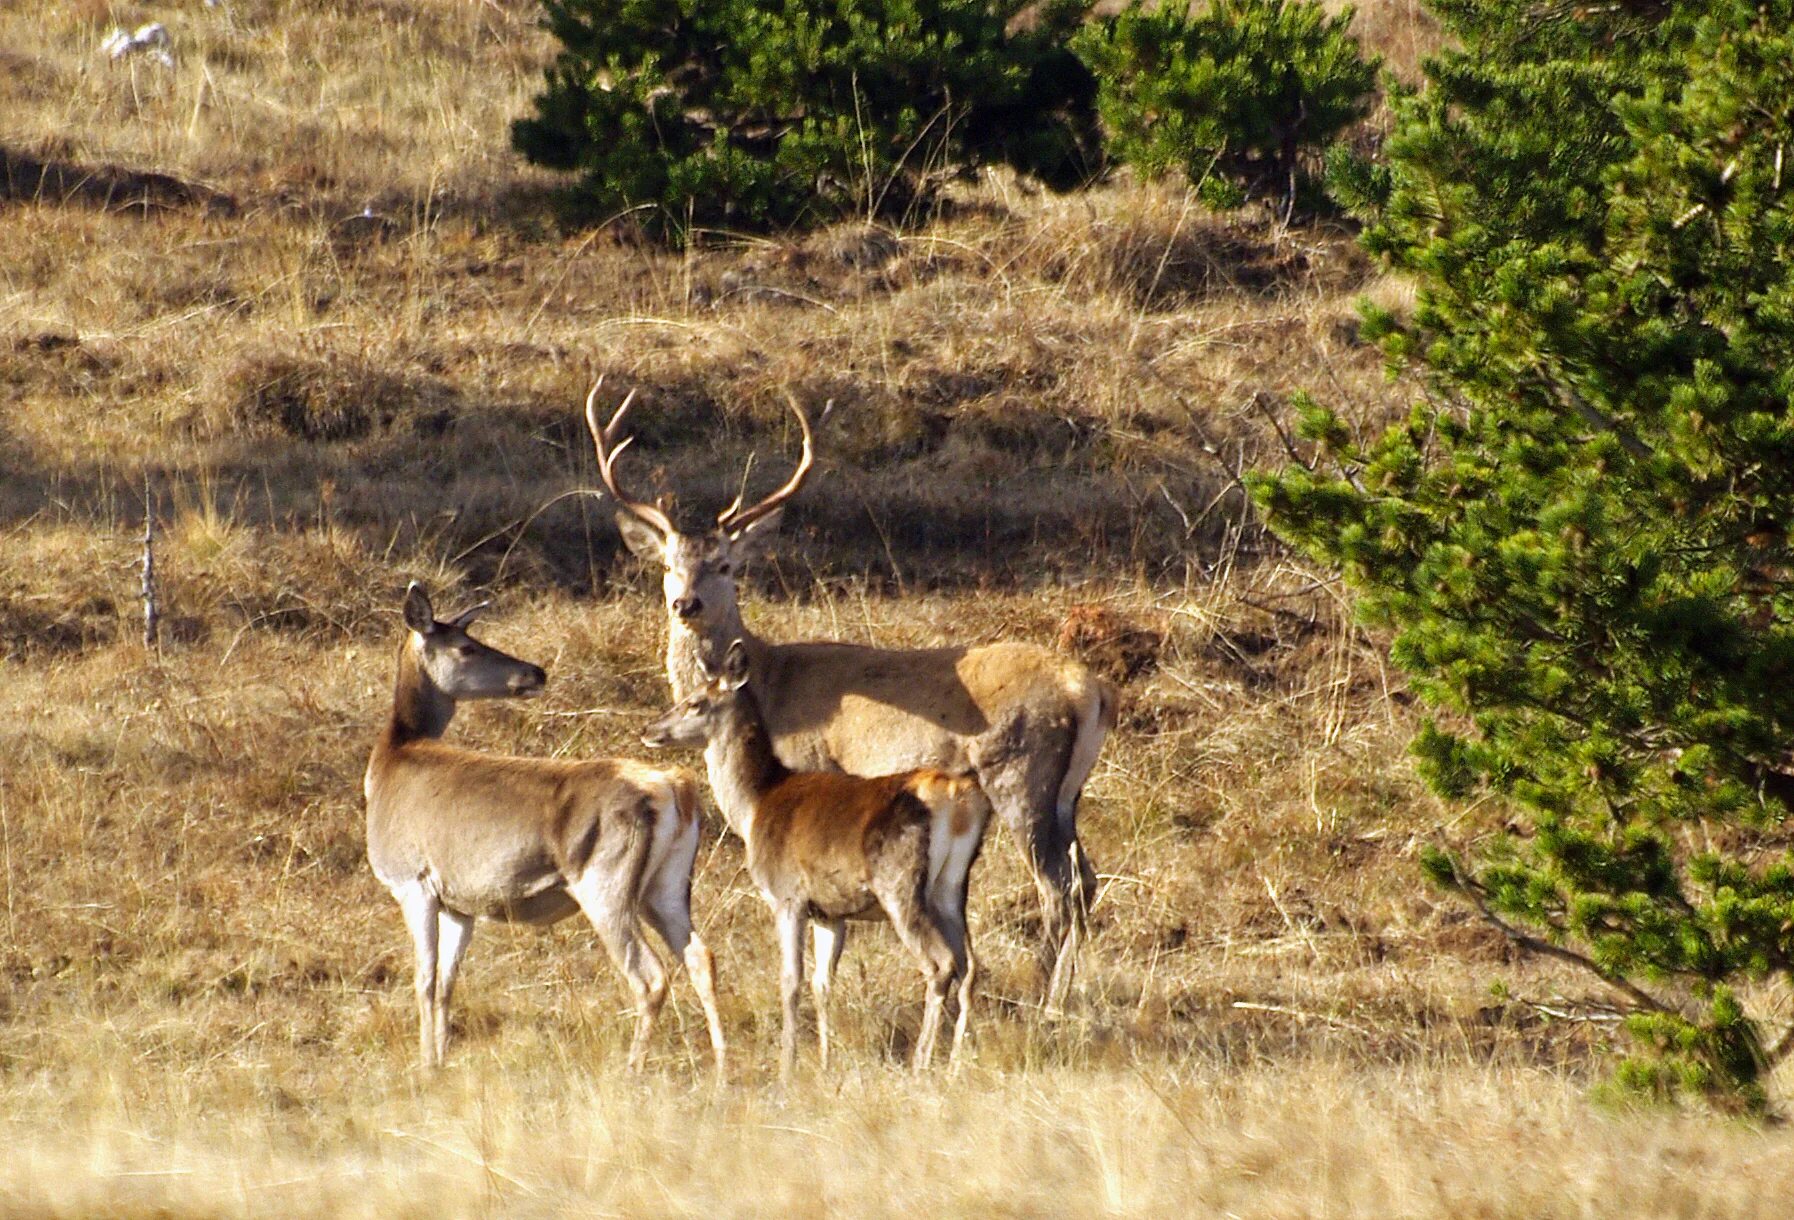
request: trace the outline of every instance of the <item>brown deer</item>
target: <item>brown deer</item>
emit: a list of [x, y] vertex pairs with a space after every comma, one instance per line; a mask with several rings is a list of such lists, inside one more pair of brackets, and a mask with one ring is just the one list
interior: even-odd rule
[[816, 970], [813, 981], [821, 1064], [826, 1070], [829, 1048], [828, 1001], [832, 975], [845, 941], [845, 920], [886, 918], [921, 966], [928, 990], [912, 1066], [919, 1073], [931, 1063], [948, 992], [957, 976], [959, 1008], [949, 1061], [956, 1066], [964, 1037], [976, 971], [965, 916], [969, 872], [980, 851], [991, 808], [973, 776], [926, 768], [871, 778], [828, 772], [793, 772], [776, 755], [755, 694], [748, 650], [739, 639], [731, 644], [719, 672], [705, 671], [705, 684], [643, 730], [643, 744], [704, 746], [709, 782], [724, 818], [746, 843], [748, 870], [773, 912], [780, 942], [782, 998], [781, 1080], [789, 1080], [794, 1064], [805, 927], [815, 919]]
[[1097, 875], [1078, 838], [1075, 820], [1080, 794], [1116, 717], [1116, 688], [1075, 661], [1036, 645], [1014, 642], [926, 649], [890, 649], [836, 642], [773, 643], [750, 633], [743, 624], [737, 598], [740, 571], [776, 530], [786, 501], [800, 489], [813, 464], [813, 438], [808, 418], [791, 399], [804, 444], [797, 468], [783, 486], [748, 509], [732, 503], [708, 533], [681, 533], [662, 509], [624, 494], [614, 473], [621, 429], [635, 396], [631, 393], [602, 428], [595, 410], [601, 380], [587, 397], [586, 413], [604, 486], [620, 505], [617, 522], [629, 549], [661, 564], [668, 621], [667, 668], [676, 699], [700, 687], [702, 665], [740, 639], [776, 754], [784, 765], [801, 770], [840, 770], [867, 777], [927, 766], [974, 773], [998, 816], [1019, 845], [1035, 879], [1040, 905], [1049, 1002], [1057, 1003], [1068, 988], [1089, 903], [1095, 898]]
[[425, 591], [413, 582], [403, 603], [406, 638], [399, 651], [393, 711], [371, 754], [365, 776], [368, 857], [373, 870], [397, 900], [415, 942], [420, 1055], [426, 1067], [440, 1064], [447, 1044], [448, 1012], [456, 975], [477, 918], [545, 925], [582, 910], [631, 989], [637, 1016], [627, 1065], [641, 1070], [652, 1026], [667, 994], [666, 974], [640, 929], [644, 920], [685, 963], [704, 1007], [717, 1075], [724, 1071], [724, 1043], [716, 1000], [712, 955], [692, 928], [688, 899], [700, 827], [696, 778], [683, 769], [660, 769], [630, 760], [559, 760], [490, 755], [440, 742], [461, 700], [539, 695], [546, 682], [543, 669], [490, 648], [466, 632], [483, 605], [438, 622]]

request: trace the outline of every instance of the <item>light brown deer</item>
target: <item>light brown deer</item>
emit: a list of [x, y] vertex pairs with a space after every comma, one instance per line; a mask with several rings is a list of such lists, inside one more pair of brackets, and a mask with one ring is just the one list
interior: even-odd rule
[[924, 766], [973, 772], [1030, 867], [1039, 896], [1049, 1002], [1058, 1003], [1069, 985], [1088, 906], [1095, 896], [1097, 876], [1077, 837], [1076, 815], [1081, 792], [1115, 719], [1116, 688], [1075, 661], [1040, 646], [1017, 642], [925, 649], [890, 649], [836, 642], [772, 643], [746, 630], [736, 598], [742, 568], [776, 530], [785, 503], [801, 488], [813, 464], [813, 436], [805, 412], [791, 399], [803, 440], [802, 457], [785, 485], [749, 508], [732, 503], [708, 533], [682, 533], [660, 507], [628, 497], [616, 479], [615, 460], [629, 440], [618, 441], [633, 392], [602, 428], [595, 410], [601, 378], [585, 402], [603, 484], [621, 507], [616, 520], [630, 550], [661, 565], [668, 618], [667, 668], [675, 697], [687, 696], [701, 684], [701, 666], [741, 640], [776, 754], [787, 767], [871, 776]]
[[849, 919], [887, 919], [921, 966], [927, 985], [924, 1013], [913, 1056], [914, 1071], [923, 1071], [932, 1061], [947, 996], [955, 978], [961, 980], [950, 1064], [957, 1064], [966, 1029], [976, 972], [965, 916], [968, 876], [981, 847], [991, 808], [973, 776], [926, 768], [873, 778], [830, 772], [794, 772], [777, 759], [751, 683], [749, 653], [739, 639], [731, 645], [719, 672], [705, 671], [705, 684], [643, 730], [643, 744], [704, 746], [709, 782], [724, 818], [746, 843], [748, 871], [774, 913], [781, 953], [782, 1026], [780, 1076], [788, 1081], [794, 1066], [805, 927], [815, 919], [816, 969], [813, 981], [821, 1064], [826, 1070], [829, 1052], [828, 997]]
[[660, 769], [630, 760], [559, 760], [490, 755], [440, 742], [460, 700], [539, 695], [547, 679], [543, 669], [490, 648], [466, 632], [481, 605], [447, 621], [436, 621], [425, 590], [413, 582], [402, 607], [407, 634], [399, 652], [393, 711], [370, 756], [365, 777], [368, 857], [374, 871], [398, 902], [414, 941], [420, 1053], [425, 1066], [440, 1065], [447, 1045], [449, 999], [477, 917], [545, 925], [582, 910], [631, 989], [637, 1018], [627, 1064], [633, 1072], [642, 1068], [652, 1027], [667, 994], [666, 974], [641, 932], [644, 920], [685, 963], [703, 1005], [718, 1078], [724, 1072], [724, 1043], [715, 994], [713, 956], [692, 928], [688, 899], [700, 827], [696, 779], [684, 769]]

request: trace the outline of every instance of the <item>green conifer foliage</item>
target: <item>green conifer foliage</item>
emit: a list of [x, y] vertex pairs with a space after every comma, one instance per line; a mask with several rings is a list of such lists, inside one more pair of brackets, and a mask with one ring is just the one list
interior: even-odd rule
[[1761, 1103], [1763, 1072], [1790, 1050], [1794, 1036], [1745, 1001], [1759, 979], [1794, 980], [1794, 863], [1786, 821], [1794, 801], [1794, 30], [1791, 0], [1585, 6], [1456, 0], [1436, 4], [1462, 43], [1429, 66], [1427, 89], [1400, 97], [1386, 164], [1347, 176], [1369, 222], [1365, 242], [1420, 285], [1412, 319], [1366, 314], [1394, 364], [1420, 372], [1428, 392], [1403, 423], [1366, 442], [1319, 404], [1303, 404], [1305, 430], [1326, 461], [1255, 479], [1255, 496], [1278, 533], [1346, 574], [1367, 620], [1393, 629], [1392, 654], [1436, 712], [1414, 745], [1427, 779], [1448, 798], [1493, 792], [1513, 810], [1511, 834], [1429, 854], [1425, 867], [1524, 945], [1579, 960], [1624, 992], [1640, 1057], [1622, 1066], [1621, 1081], [1662, 1094], [1685, 1089]]
[[1182, 171], [1215, 206], [1236, 206], [1249, 196], [1280, 198], [1292, 204], [1305, 181], [1302, 162], [1366, 112], [1373, 94], [1378, 63], [1364, 60], [1349, 30], [1351, 9], [1332, 17], [1314, 0], [1216, 0], [1197, 15], [1185, 4], [1164, 4], [1150, 10], [1133, 6], [1082, 31], [1073, 44], [1099, 78], [1098, 105], [1114, 156], [1153, 177]]
[[847, 215], [896, 216], [925, 201], [946, 177], [981, 163], [1009, 163], [1059, 189], [1077, 184], [1095, 168], [1094, 83], [1065, 45], [1086, 6], [1081, 0], [1048, 0], [1020, 22], [1021, 0], [543, 0], [547, 25], [561, 44], [532, 116], [513, 124], [513, 143], [531, 161], [578, 175], [567, 195], [575, 213], [597, 220], [632, 211], [650, 229], [678, 241], [689, 227], [766, 228], [825, 223]]

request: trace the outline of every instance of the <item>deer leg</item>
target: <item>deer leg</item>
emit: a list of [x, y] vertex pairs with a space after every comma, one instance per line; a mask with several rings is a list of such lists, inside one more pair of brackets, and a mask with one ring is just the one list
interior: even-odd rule
[[426, 1068], [439, 1066], [440, 1055], [435, 1036], [435, 1016], [438, 951], [438, 900], [419, 879], [394, 888], [392, 892], [399, 904], [414, 943], [415, 957], [414, 985], [418, 1018], [420, 1058]]
[[969, 1016], [978, 969], [976, 957], [968, 943], [964, 970], [961, 976], [958, 994], [958, 1009], [949, 1059], [949, 1074], [956, 1074], [961, 1062], [961, 1053], [967, 1030]]
[[780, 1076], [781, 1084], [789, 1084], [795, 1065], [799, 997], [802, 985], [804, 932], [807, 921], [807, 912], [801, 903], [791, 903], [779, 907], [775, 913], [781, 956], [782, 1029], [781, 1033]]
[[1034, 880], [1041, 912], [1041, 941], [1037, 952], [1043, 976], [1051, 976], [1072, 921], [1072, 874], [1060, 840], [1060, 824], [1051, 796], [1043, 794], [1040, 783], [1030, 784], [1028, 759], [1016, 759], [1004, 767], [979, 772], [979, 778], [997, 817], [1018, 846]]
[[1047, 987], [1046, 1000], [1049, 1010], [1062, 1009], [1070, 991], [1087, 928], [1087, 917], [1096, 882], [1094, 869], [1075, 838], [1068, 846], [1068, 872], [1072, 878], [1073, 892], [1063, 935], [1056, 953]]
[[955, 972], [952, 952], [939, 932], [930, 925], [924, 924], [920, 940], [921, 958], [927, 989], [923, 1018], [914, 1053], [912, 1068], [917, 1074], [931, 1065], [948, 994]]
[[1096, 899], [1099, 885], [1099, 877], [1094, 865], [1077, 834], [1075, 822], [1062, 818], [1061, 822], [1062, 840], [1072, 858], [1075, 868], [1074, 913], [1080, 924], [1087, 923], [1089, 912]]
[[956, 962], [963, 966], [967, 951], [968, 937], [966, 915], [970, 861], [965, 861], [963, 869], [953, 870], [945, 869], [931, 881], [927, 894], [928, 909], [953, 952]]
[[441, 1061], [445, 1054], [448, 1037], [450, 1003], [461, 963], [472, 936], [474, 925], [474, 918], [442, 908], [438, 914], [438, 961], [435, 991], [434, 1038], [437, 1061]]
[[622, 878], [611, 879], [594, 867], [568, 888], [597, 932], [611, 958], [628, 983], [638, 1016], [627, 1061], [630, 1072], [642, 1072], [652, 1028], [666, 998], [667, 984], [664, 970], [642, 936], [632, 889]]
[[1103, 727], [1100, 709], [1086, 709], [1073, 732], [1069, 754], [1054, 800], [1059, 826], [1059, 838], [1063, 852], [1069, 855], [1076, 874], [1075, 914], [1080, 920], [1087, 917], [1090, 906], [1097, 899], [1098, 875], [1078, 836], [1077, 820], [1083, 789], [1094, 769], [1107, 729]]
[[923, 884], [912, 878], [892, 886], [875, 888], [875, 893], [900, 940], [916, 959], [922, 970], [927, 988], [923, 1018], [914, 1051], [912, 1067], [915, 1072], [922, 1072], [931, 1062], [948, 992], [956, 972], [957, 959], [924, 896]]
[[[979, 767], [979, 778], [998, 816], [1021, 847], [1036, 885], [1043, 918], [1039, 954], [1049, 1010], [1060, 1006], [1069, 991], [1089, 902], [1095, 898], [1096, 874], [1077, 839], [1076, 814], [1080, 789], [1092, 766], [1100, 740], [1090, 737], [1091, 727], [1069, 719], [1024, 749], [991, 750]], [[992, 745], [1009, 744], [1005, 738]]]
[[812, 978], [812, 989], [816, 1012], [819, 1042], [819, 1059], [821, 1070], [827, 1070], [830, 1044], [829, 1000], [833, 974], [841, 956], [845, 938], [845, 921], [838, 919], [818, 919], [811, 927], [815, 960], [815, 972]]
[[955, 972], [960, 981], [957, 996], [958, 1005], [949, 1060], [950, 1071], [956, 1070], [966, 1032], [977, 967], [970, 945], [965, 913], [968, 873], [955, 878], [944, 874], [937, 877], [930, 891], [930, 908], [956, 963]]
[[644, 918], [667, 945], [672, 954], [684, 961], [703, 1007], [713, 1055], [715, 1073], [719, 1083], [725, 1075], [725, 1047], [715, 987], [714, 959], [710, 951], [692, 927], [689, 904], [691, 869], [698, 841], [698, 829], [695, 822], [690, 825], [687, 840], [675, 845], [657, 876], [651, 878], [643, 910]]
[[715, 1080], [719, 1085], [726, 1080], [726, 1057], [725, 1044], [715, 986], [715, 971], [713, 955], [706, 945], [694, 932], [683, 954], [683, 958], [700, 998], [704, 1011], [713, 1054]]
[[1069, 758], [1057, 791], [1058, 848], [1065, 861], [1069, 885], [1066, 927], [1048, 983], [1048, 1007], [1061, 1008], [1071, 987], [1083, 941], [1087, 934], [1090, 909], [1097, 898], [1099, 878], [1094, 865], [1079, 839], [1076, 820], [1083, 790], [1096, 761], [1106, 730], [1102, 727], [1100, 710], [1087, 710], [1073, 736]]

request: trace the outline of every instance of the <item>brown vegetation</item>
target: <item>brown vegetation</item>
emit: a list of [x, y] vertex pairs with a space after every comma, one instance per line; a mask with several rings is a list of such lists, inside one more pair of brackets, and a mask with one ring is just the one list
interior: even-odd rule
[[[1422, 888], [1412, 858], [1430, 835], [1470, 836], [1495, 809], [1444, 809], [1414, 780], [1402, 750], [1417, 721], [1377, 642], [1354, 627], [1336, 586], [1283, 560], [1246, 513], [1237, 472], [1286, 459], [1287, 394], [1307, 386], [1371, 429], [1409, 393], [1355, 337], [1353, 298], [1405, 299], [1339, 232], [1207, 214], [1178, 189], [1126, 182], [1058, 198], [1000, 176], [965, 185], [954, 213], [924, 229], [745, 240], [681, 257], [552, 225], [504, 138], [549, 51], [528, 0], [272, 0], [174, 8], [88, 1], [0, 8], [0, 142], [9, 172], [0, 208], [0, 1139], [0, 1210], [25, 1214], [682, 1211], [748, 1215], [915, 1211], [1467, 1215], [1766, 1214], [1779, 1210], [1788, 1138], [1699, 1116], [1603, 1114], [1586, 1097], [1609, 1051], [1604, 993], [1582, 978], [1512, 957], [1499, 938]], [[750, 497], [789, 467], [784, 387], [838, 407], [819, 433], [819, 468], [743, 599], [757, 631], [903, 645], [1010, 638], [1095, 650], [1127, 682], [1121, 721], [1093, 777], [1080, 820], [1104, 882], [1075, 1003], [1056, 1021], [1033, 1008], [1032, 885], [1009, 843], [993, 841], [973, 879], [984, 1001], [964, 1078], [915, 1084], [899, 1070], [919, 1015], [907, 959], [871, 934], [836, 984], [838, 1078], [773, 1090], [776, 952], [732, 838], [705, 837], [693, 910], [717, 958], [736, 1082], [711, 1098], [696, 1010], [677, 989], [642, 1085], [616, 1076], [631, 1022], [589, 931], [487, 932], [466, 971], [451, 1067], [431, 1080], [413, 1069], [408, 945], [363, 857], [360, 770], [386, 705], [397, 596], [409, 578], [496, 595], [487, 637], [550, 670], [545, 699], [465, 714], [454, 741], [556, 757], [625, 754], [666, 698], [654, 577], [623, 552], [597, 484], [578, 406], [595, 374], [640, 391], [641, 487], [678, 487], [694, 517], [726, 504], [751, 453]], [[171, 629], [158, 653], [139, 645], [135, 571], [149, 475]], [[1404, 72], [1433, 34], [1406, 0], [1367, 0], [1358, 20]], [[180, 64], [106, 63], [95, 49], [108, 27], [166, 20]]]

